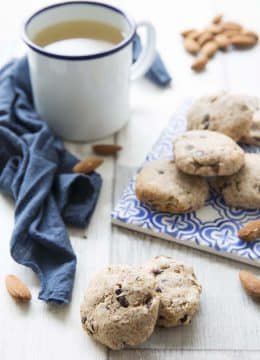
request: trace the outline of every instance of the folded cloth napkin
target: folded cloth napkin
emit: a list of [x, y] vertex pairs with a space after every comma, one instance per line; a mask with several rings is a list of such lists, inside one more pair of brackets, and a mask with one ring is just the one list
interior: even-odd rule
[[[148, 71], [145, 75], [150, 80], [157, 85], [161, 87], [167, 87], [170, 83], [172, 79], [165, 66], [159, 54], [157, 53], [153, 62], [149, 70]], [[140, 38], [137, 34], [134, 38], [133, 45], [133, 61], [134, 63], [137, 59], [142, 49]]]
[[101, 177], [94, 172], [88, 175], [74, 174], [71, 170], [77, 159], [65, 149], [63, 143], [53, 135], [45, 122], [41, 120], [34, 110], [28, 69], [27, 58], [22, 58], [6, 65], [0, 72], [0, 189], [15, 200], [15, 226], [11, 241], [11, 255], [19, 263], [29, 267], [38, 275], [41, 283], [40, 299], [60, 303], [69, 303], [73, 286], [76, 264], [76, 258], [70, 243], [64, 223], [82, 227], [86, 225], [95, 207], [101, 185]]

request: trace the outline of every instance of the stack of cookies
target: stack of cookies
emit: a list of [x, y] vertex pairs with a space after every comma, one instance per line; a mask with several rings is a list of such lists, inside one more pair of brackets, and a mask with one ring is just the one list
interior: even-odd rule
[[224, 92], [215, 95], [202, 97], [194, 103], [187, 116], [187, 132], [175, 139], [174, 144], [174, 159], [162, 159], [154, 161], [143, 167], [137, 176], [136, 185], [136, 194], [139, 200], [149, 204], [157, 210], [178, 213], [190, 212], [201, 208], [204, 204], [208, 197], [210, 187], [222, 195], [226, 204], [235, 207], [251, 209], [260, 208], [260, 154], [250, 153], [245, 153], [237, 142], [256, 145], [260, 145], [260, 99], [248, 96], [234, 95]]
[[155, 326], [170, 327], [189, 324], [199, 307], [201, 288], [193, 271], [192, 267], [176, 261], [168, 257], [158, 256], [141, 266], [113, 265], [106, 268], [95, 276], [90, 283], [81, 306], [81, 320], [83, 327], [91, 337], [114, 350], [130, 346], [138, 345], [150, 337], [154, 330]]

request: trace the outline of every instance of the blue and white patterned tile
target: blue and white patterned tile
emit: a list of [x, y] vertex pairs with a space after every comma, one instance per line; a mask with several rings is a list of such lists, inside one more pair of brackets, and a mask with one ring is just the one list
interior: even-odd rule
[[[219, 256], [231, 257], [240, 261], [250, 263], [256, 266], [260, 267], [260, 240], [249, 243], [242, 242], [237, 236], [238, 229], [247, 222], [259, 218], [260, 213], [259, 209], [253, 210], [240, 209], [228, 207], [220, 196], [212, 191], [209, 199], [203, 208], [195, 212], [180, 215], [157, 211], [153, 209], [148, 205], [139, 202], [135, 195], [135, 181], [136, 175], [129, 182], [112, 214], [112, 222], [120, 226], [174, 241], [206, 251], [212, 252]], [[185, 131], [186, 125], [186, 113], [191, 104], [192, 99], [188, 99], [183, 105], [180, 110], [175, 114], [146, 158], [145, 163], [160, 158], [172, 158], [172, 142], [177, 136]], [[260, 148], [255, 146], [244, 146], [245, 152], [256, 152], [260, 153]]]

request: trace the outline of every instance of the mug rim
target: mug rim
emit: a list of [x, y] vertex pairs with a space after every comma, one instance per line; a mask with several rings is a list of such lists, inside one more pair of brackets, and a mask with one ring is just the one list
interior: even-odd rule
[[[23, 26], [22, 38], [25, 44], [30, 48], [36, 52], [47, 57], [63, 60], [83, 60], [96, 59], [108, 56], [126, 47], [133, 39], [136, 34], [136, 24], [132, 17], [128, 15], [120, 9], [112, 5], [104, 3], [92, 1], [67, 1], [53, 4], [42, 8], [32, 14], [25, 22]], [[118, 13], [124, 17], [132, 29], [129, 35], [121, 42], [117, 45], [112, 47], [111, 49], [94, 54], [84, 55], [64, 55], [52, 53], [37, 45], [32, 41], [30, 39], [26, 32], [27, 27], [33, 19], [43, 12], [50, 10], [50, 9], [64, 6], [69, 5], [88, 5], [101, 7], [106, 8], [113, 11]]]

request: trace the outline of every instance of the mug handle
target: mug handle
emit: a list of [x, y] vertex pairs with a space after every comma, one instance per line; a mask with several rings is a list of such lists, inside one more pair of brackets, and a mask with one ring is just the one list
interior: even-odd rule
[[132, 65], [131, 70], [131, 74], [130, 76], [131, 80], [135, 80], [145, 74], [151, 65], [155, 57], [156, 38], [156, 34], [154, 26], [150, 23], [144, 21], [137, 24], [137, 29], [141, 27], [145, 28], [146, 30], [147, 35], [146, 44], [144, 45], [142, 50], [136, 62]]

